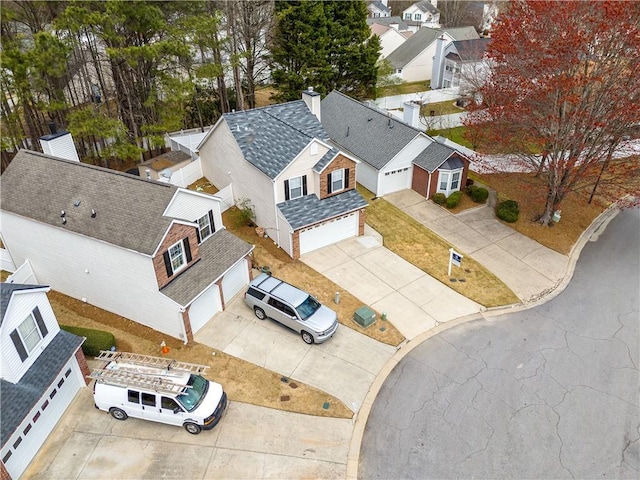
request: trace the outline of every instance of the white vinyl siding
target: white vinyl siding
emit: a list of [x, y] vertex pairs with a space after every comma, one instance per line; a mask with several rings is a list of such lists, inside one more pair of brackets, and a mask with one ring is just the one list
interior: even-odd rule
[[[277, 178], [276, 183], [276, 193], [275, 204], [280, 203], [285, 201], [285, 181], [289, 181], [290, 186], [290, 179], [299, 178], [306, 176], [307, 194], [319, 193], [315, 190], [317, 186], [315, 180], [316, 174], [312, 169], [319, 159], [326, 154], [329, 149], [320, 142], [312, 141], [306, 148], [302, 150], [295, 160], [286, 167]], [[311, 154], [311, 145], [317, 145], [317, 154]]]
[[165, 216], [189, 222], [197, 223], [198, 220], [208, 214], [209, 211], [212, 211], [214, 223], [217, 230], [222, 224], [222, 219], [220, 205], [218, 200], [207, 194], [180, 189], [177, 192], [164, 213]]
[[[2, 211], [3, 235], [8, 245], [12, 245], [12, 255], [21, 263], [28, 258], [33, 266], [37, 278], [43, 285], [50, 285], [53, 289], [78, 299], [85, 299], [89, 303], [170, 335], [178, 339], [183, 331], [181, 316], [178, 305], [160, 293], [151, 257], [90, 238], [68, 232], [59, 228], [36, 222]], [[109, 292], [105, 295], [105, 285], [109, 285]], [[39, 238], [35, 243], [32, 238]]]
[[378, 171], [368, 164], [364, 162], [358, 164], [356, 171], [356, 178], [357, 182], [372, 192], [377, 195], [378, 185]]
[[83, 377], [75, 357], [72, 357], [62, 369], [53, 382], [6, 443], [0, 454], [0, 458], [6, 458], [10, 452], [10, 456], [5, 465], [11, 477], [15, 479], [19, 478], [32, 460], [79, 391], [84, 385]]
[[412, 171], [412, 161], [432, 142], [429, 138], [422, 134], [416, 132], [416, 136], [380, 171], [379, 187], [377, 195], [381, 196], [411, 187]]

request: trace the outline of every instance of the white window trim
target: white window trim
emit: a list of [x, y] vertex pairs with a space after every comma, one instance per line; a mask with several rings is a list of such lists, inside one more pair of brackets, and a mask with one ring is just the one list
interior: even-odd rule
[[[37, 347], [43, 339], [42, 335], [36, 321], [35, 317], [32, 312], [20, 323], [17, 329], [19, 335], [27, 355], [30, 355]], [[33, 324], [33, 329], [27, 333], [27, 335], [24, 334], [21, 328], [30, 318]], [[27, 342], [27, 338], [30, 338], [34, 334], [34, 330], [37, 335], [38, 341], [30, 347]]]
[[[448, 197], [452, 193], [460, 190], [460, 185], [462, 177], [463, 170], [461, 167], [460, 169], [439, 171], [438, 180], [438, 184], [437, 193], [442, 193]], [[457, 188], [453, 189], [452, 186], [453, 177], [455, 173], [459, 174], [458, 180], [458, 184]], [[446, 189], [442, 189], [441, 185], [442, 183], [442, 175], [447, 175]]]
[[[339, 169], [332, 172], [331, 173], [331, 193], [334, 193], [339, 192], [345, 189], [345, 169]], [[340, 172], [342, 176], [338, 181], [338, 179], [334, 180], [334, 174], [338, 174], [336, 173]], [[335, 184], [339, 181], [340, 183], [340, 187], [336, 189]]]
[[[304, 177], [301, 176], [297, 177], [293, 177], [289, 179], [289, 200], [291, 200], [302, 197], [303, 195], [303, 178]], [[299, 183], [300, 181], [299, 187], [293, 187], [291, 183], [295, 180], [299, 180]], [[293, 190], [299, 188], [300, 194], [298, 195], [294, 195]]]
[[[186, 253], [184, 248], [183, 239], [174, 244], [169, 247], [168, 251], [169, 255], [169, 259], [171, 263], [171, 267], [174, 275], [178, 272], [184, 269], [187, 265], [186, 257]], [[180, 254], [182, 258], [182, 263], [176, 268], [174, 261], [174, 257], [172, 254], [172, 249], [177, 246], [180, 250]], [[177, 259], [177, 254], [176, 257]]]
[[[209, 216], [209, 211], [206, 214], [198, 219], [198, 226], [200, 237], [200, 244], [206, 239], [213, 235], [214, 231], [213, 226], [211, 223], [211, 220]], [[203, 235], [203, 228], [207, 228], [208, 226], [209, 232], [208, 236]], [[202, 223], [202, 221], [204, 221], [204, 227]]]

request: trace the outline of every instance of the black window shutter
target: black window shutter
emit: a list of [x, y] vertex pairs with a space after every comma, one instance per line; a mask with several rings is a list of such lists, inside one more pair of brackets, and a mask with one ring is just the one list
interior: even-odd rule
[[202, 240], [201, 237], [200, 232], [200, 228], [198, 227], [196, 227], [196, 231], [197, 239], [198, 244], [200, 244]]
[[327, 184], [328, 194], [331, 194], [332, 192], [332, 176], [330, 172], [328, 175], [327, 173]]
[[344, 170], [345, 174], [345, 179], [344, 186], [345, 184], [345, 189], [349, 188], [349, 169], [347, 168]]
[[186, 257], [186, 263], [189, 263], [192, 259], [191, 251], [188, 237], [187, 237], [183, 239], [183, 243], [185, 251]]
[[290, 199], [289, 186], [289, 181], [287, 180], [284, 181], [285, 197], [285, 201]]
[[37, 305], [33, 311], [33, 314], [35, 318], [42, 337], [43, 338], [47, 335], [48, 331], [46, 327], [45, 323], [41, 314]]
[[208, 213], [209, 218], [210, 222], [211, 228], [212, 233], [216, 231], [214, 220], [213, 212], [211, 209]]
[[28, 357], [28, 355], [17, 330], [15, 330], [9, 335], [12, 340], [22, 362]]
[[163, 255], [164, 260], [166, 269], [167, 276], [170, 277], [173, 275], [173, 271], [171, 263], [170, 256], [168, 251], [165, 251]]
[[302, 178], [303, 196], [306, 196], [307, 194], [307, 177], [305, 174]]

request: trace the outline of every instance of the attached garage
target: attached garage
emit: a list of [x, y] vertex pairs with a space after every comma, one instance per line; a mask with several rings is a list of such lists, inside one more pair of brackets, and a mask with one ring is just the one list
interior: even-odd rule
[[218, 284], [213, 284], [199, 297], [193, 302], [189, 309], [189, 317], [191, 324], [192, 333], [194, 334], [204, 326], [214, 315], [222, 310], [222, 306]]
[[378, 196], [382, 196], [388, 194], [398, 191], [410, 188], [411, 184], [412, 170], [410, 167], [404, 167], [385, 171], [381, 171], [381, 178]]
[[246, 259], [242, 259], [225, 274], [222, 281], [222, 291], [225, 304], [227, 303], [249, 283], [249, 271], [247, 261]]
[[300, 255], [301, 255], [348, 238], [353, 237], [358, 235], [359, 217], [358, 211], [300, 231]]

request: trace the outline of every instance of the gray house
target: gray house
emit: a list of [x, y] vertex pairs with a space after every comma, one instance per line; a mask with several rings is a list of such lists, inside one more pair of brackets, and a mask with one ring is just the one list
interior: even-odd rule
[[0, 449], [0, 478], [5, 479], [18, 479], [32, 460], [80, 389], [86, 385], [85, 377], [89, 372], [81, 347], [84, 339], [60, 329], [47, 297], [50, 288], [45, 286], [0, 283], [0, 395], [2, 402], [0, 413], [1, 444]]

